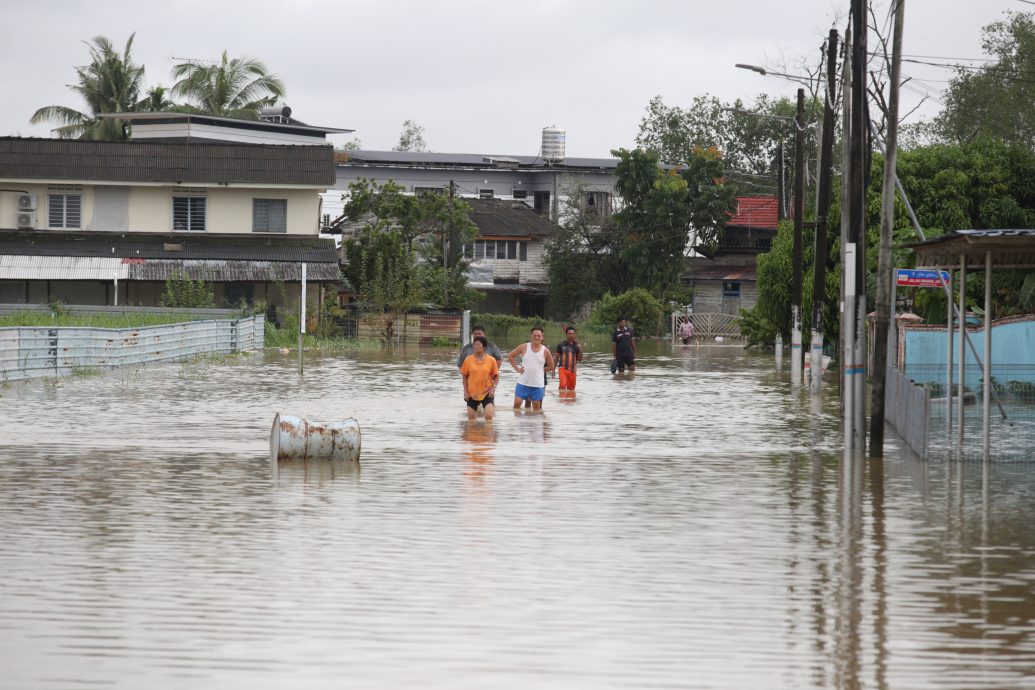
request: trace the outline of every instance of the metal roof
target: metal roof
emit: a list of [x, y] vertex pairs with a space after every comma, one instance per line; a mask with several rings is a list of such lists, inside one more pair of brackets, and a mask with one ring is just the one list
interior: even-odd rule
[[372, 166], [387, 165], [405, 167], [465, 167], [510, 169], [493, 165], [492, 160], [505, 162], [516, 161], [521, 168], [554, 169], [591, 169], [612, 172], [617, 166], [619, 160], [614, 158], [593, 158], [569, 157], [557, 162], [547, 164], [540, 156], [485, 154], [414, 152], [358, 150], [347, 152], [346, 160], [340, 164], [348, 166]]
[[757, 269], [753, 266], [715, 266], [713, 267], [692, 268], [683, 274], [684, 278], [692, 280], [713, 281], [757, 281]]
[[958, 268], [963, 256], [968, 267], [984, 268], [987, 252], [992, 252], [993, 269], [1035, 269], [1035, 229], [1012, 229], [972, 230], [957, 231], [921, 242], [907, 244], [915, 253], [917, 266], [944, 269]]
[[468, 217], [478, 226], [479, 236], [483, 238], [502, 237], [547, 237], [554, 233], [556, 226], [546, 217], [522, 202], [497, 199], [464, 199], [472, 207]]
[[101, 113], [96, 116], [103, 119], [116, 119], [131, 123], [135, 122], [150, 123], [173, 122], [194, 122], [239, 128], [246, 128], [264, 131], [280, 131], [292, 133], [296, 132], [309, 134], [324, 133], [350, 133], [356, 130], [335, 128], [308, 125], [294, 119], [287, 123], [275, 122], [260, 119], [254, 120], [216, 116], [204, 114], [169, 112], [125, 112], [123, 113]]
[[773, 196], [742, 196], [736, 198], [737, 205], [736, 212], [726, 222], [727, 228], [732, 226], [776, 230], [778, 225], [778, 211], [777, 198]]
[[[270, 282], [275, 281], [296, 282], [301, 280], [301, 266], [296, 262], [243, 261], [237, 260], [137, 260], [129, 264], [120, 258], [50, 256], [0, 256], [0, 280], [83, 280], [102, 281], [121, 280], [160, 281], [180, 277], [213, 282]], [[307, 279], [314, 282], [335, 281], [341, 277], [337, 263], [307, 263]]]
[[102, 257], [124, 259], [195, 259], [329, 263], [337, 263], [337, 254], [334, 240], [311, 236], [268, 234], [255, 235], [239, 234], [180, 233], [172, 234], [144, 233], [37, 231], [0, 231], [0, 255], [35, 256]]
[[138, 182], [180, 184], [216, 183], [221, 184], [274, 184], [331, 187], [336, 181], [333, 148], [329, 145], [302, 145], [175, 142], [125, 141], [99, 141], [60, 139], [0, 137], [0, 179], [95, 181], [126, 183]]
[[50, 256], [0, 255], [0, 279], [9, 280], [100, 280], [127, 279], [129, 275], [129, 264], [123, 264], [121, 258]]

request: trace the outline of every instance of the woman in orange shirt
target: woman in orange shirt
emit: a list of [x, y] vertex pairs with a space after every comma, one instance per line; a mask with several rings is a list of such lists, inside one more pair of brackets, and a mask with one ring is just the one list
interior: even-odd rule
[[465, 359], [460, 369], [464, 383], [464, 397], [467, 403], [467, 413], [468, 419], [474, 420], [479, 406], [483, 408], [486, 420], [492, 420], [494, 411], [494, 392], [499, 379], [499, 368], [495, 358], [487, 355], [488, 340], [483, 336], [477, 336], [472, 340], [473, 353]]

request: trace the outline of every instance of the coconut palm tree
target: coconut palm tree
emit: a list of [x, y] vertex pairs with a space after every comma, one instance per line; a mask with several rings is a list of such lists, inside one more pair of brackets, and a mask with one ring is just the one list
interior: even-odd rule
[[165, 112], [178, 110], [180, 107], [168, 98], [168, 89], [160, 85], [148, 89], [143, 99], [137, 103], [135, 109], [141, 112]]
[[247, 57], [229, 59], [225, 50], [220, 62], [207, 65], [190, 62], [178, 64], [173, 69], [173, 77], [179, 80], [172, 87], [172, 96], [186, 98], [191, 109], [196, 112], [220, 116], [247, 119], [258, 119], [260, 108], [275, 104], [284, 94], [284, 85], [278, 77], [271, 75], [261, 61]]
[[53, 130], [59, 137], [107, 140], [128, 139], [128, 124], [120, 120], [97, 118], [100, 113], [130, 112], [135, 109], [145, 71], [144, 66], [132, 63], [131, 50], [135, 34], [131, 34], [121, 55], [107, 38], [99, 35], [87, 44], [91, 58], [91, 64], [76, 68], [77, 83], [68, 87], [81, 96], [88, 106], [88, 112], [82, 112], [66, 106], [48, 106], [38, 109], [31, 118], [30, 123], [56, 122], [60, 125]]

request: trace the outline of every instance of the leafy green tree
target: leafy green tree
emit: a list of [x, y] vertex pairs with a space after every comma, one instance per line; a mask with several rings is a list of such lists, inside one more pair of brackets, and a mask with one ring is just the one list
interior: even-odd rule
[[172, 95], [188, 99], [188, 107], [195, 112], [218, 116], [245, 119], [258, 119], [261, 108], [274, 105], [285, 93], [284, 85], [278, 77], [269, 73], [265, 65], [257, 59], [248, 57], [232, 58], [224, 51], [219, 63], [205, 64], [190, 62], [178, 64], [173, 69], [173, 77], [178, 80], [172, 87]]
[[[738, 99], [727, 103], [706, 94], [695, 97], [691, 105], [685, 108], [666, 105], [659, 95], [652, 99], [640, 124], [636, 142], [640, 147], [656, 152], [663, 163], [677, 165], [689, 163], [696, 149], [717, 149], [722, 155], [727, 176], [744, 193], [757, 193], [761, 190], [776, 191], [777, 151], [782, 141], [785, 155], [784, 169], [793, 171], [794, 157], [793, 149], [795, 104], [787, 98], [773, 99], [761, 93], [750, 106]], [[806, 123], [814, 122], [822, 112], [822, 103], [814, 99], [806, 101]], [[810, 136], [806, 138], [806, 159], [814, 159], [817, 146], [816, 137]]]
[[[360, 180], [350, 185], [344, 212], [348, 219], [359, 227], [356, 237], [346, 241], [348, 264], [344, 275], [363, 298], [377, 304], [407, 309], [419, 301], [436, 303], [448, 308], [468, 308], [482, 299], [479, 292], [466, 287], [466, 272], [469, 262], [463, 257], [463, 247], [476, 236], [476, 227], [469, 218], [470, 206], [461, 198], [442, 195], [413, 196], [405, 194], [402, 187], [392, 182], [381, 185], [369, 180]], [[389, 279], [383, 280], [382, 271], [387, 271]], [[443, 259], [443, 237], [446, 247]]]
[[558, 316], [570, 316], [586, 303], [600, 299], [605, 293], [620, 294], [638, 286], [663, 299], [684, 296], [679, 277], [685, 270], [685, 257], [693, 228], [696, 243], [715, 246], [733, 209], [734, 189], [725, 183], [723, 160], [716, 150], [696, 149], [688, 154], [688, 164], [680, 169], [660, 167], [658, 153], [650, 151], [617, 149], [611, 153], [620, 159], [616, 169], [616, 190], [623, 204], [609, 220], [578, 212], [566, 216], [558, 233], [548, 244], [546, 261], [551, 285], [550, 312]]
[[81, 96], [87, 107], [85, 112], [70, 107], [53, 105], [39, 108], [30, 119], [31, 124], [54, 122], [59, 124], [53, 131], [61, 138], [75, 138], [97, 140], [119, 140], [129, 138], [128, 124], [122, 120], [97, 117], [103, 113], [131, 112], [135, 110], [145, 72], [144, 67], [133, 62], [131, 51], [135, 33], [130, 35], [121, 54], [106, 37], [98, 36], [87, 43], [91, 59], [90, 64], [74, 68], [78, 79], [68, 87]]
[[163, 112], [174, 111], [180, 107], [169, 98], [169, 91], [164, 87], [159, 85], [148, 89], [143, 99], [137, 103], [135, 109], [141, 112]]
[[614, 326], [619, 318], [627, 318], [639, 335], [659, 335], [665, 330], [662, 321], [664, 310], [663, 303], [647, 290], [640, 288], [634, 288], [618, 295], [607, 294], [602, 298], [593, 312], [591, 322], [603, 326]]
[[620, 255], [625, 268], [622, 289], [641, 287], [662, 296], [668, 288], [678, 284], [680, 275], [685, 269], [684, 257], [689, 238], [688, 182], [674, 170], [660, 170], [656, 154], [637, 149], [631, 151], [619, 149], [611, 152], [620, 159], [616, 169], [616, 190], [623, 200], [623, 206], [615, 215], [614, 221], [626, 239]]
[[944, 95], [944, 108], [933, 124], [933, 133], [943, 141], [965, 144], [987, 137], [1007, 142], [1035, 146], [1035, 111], [1031, 106], [1035, 96], [1035, 29], [1035, 14], [1024, 12], [1006, 12], [1006, 19], [986, 25], [982, 30], [983, 51], [994, 61], [979, 68], [960, 66]]
[[622, 292], [624, 269], [619, 254], [623, 238], [612, 217], [602, 217], [582, 203], [586, 190], [582, 185], [575, 185], [566, 190], [561, 202], [561, 222], [553, 235], [548, 239], [544, 258], [549, 276], [550, 289], [547, 299], [547, 312], [558, 319], [566, 320], [575, 316], [583, 306], [598, 300], [605, 292]]
[[[928, 239], [955, 230], [1030, 227], [1035, 223], [1035, 154], [1026, 146], [984, 139], [965, 145], [940, 144], [898, 152], [897, 173]], [[758, 256], [758, 303], [742, 319], [741, 328], [752, 344], [770, 344], [777, 331], [789, 337], [792, 232], [790, 223], [782, 223], [769, 253]], [[867, 206], [867, 297], [871, 304], [874, 298], [880, 218], [882, 156], [874, 156]], [[992, 278], [996, 315], [1030, 312], [1031, 307], [1024, 289], [1029, 274], [1018, 271], [997, 271]], [[825, 340], [832, 343], [838, 336], [839, 316], [834, 308], [839, 302], [839, 237], [834, 227], [828, 244]], [[914, 254], [906, 245], [920, 240], [900, 199], [896, 201], [893, 242], [893, 264], [899, 267], [913, 266]], [[944, 322], [947, 309], [941, 290], [919, 290], [914, 292], [914, 309], [932, 323]], [[812, 230], [805, 228], [803, 250], [803, 314], [806, 320], [811, 316], [813, 251]], [[968, 302], [973, 306], [983, 304], [983, 275], [968, 277]], [[838, 218], [840, 202], [836, 197], [829, 217]]]
[[429, 150], [424, 136], [425, 132], [425, 128], [412, 120], [408, 119], [404, 121], [398, 144], [393, 149], [394, 151], [407, 152], [426, 152]]

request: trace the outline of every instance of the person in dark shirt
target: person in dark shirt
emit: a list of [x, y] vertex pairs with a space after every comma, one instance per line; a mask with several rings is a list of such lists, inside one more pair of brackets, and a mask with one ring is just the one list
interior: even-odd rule
[[620, 317], [617, 323], [617, 327], [612, 336], [612, 350], [614, 357], [612, 365], [612, 372], [624, 373], [626, 366], [630, 372], [635, 372], [636, 348], [634, 331], [627, 326], [625, 317]]
[[576, 329], [572, 326], [568, 326], [565, 331], [566, 339], [556, 346], [555, 353], [555, 359], [558, 364], [559, 390], [574, 391], [576, 382], [576, 371], [577, 363], [582, 361], [583, 355], [581, 347], [576, 338]]

